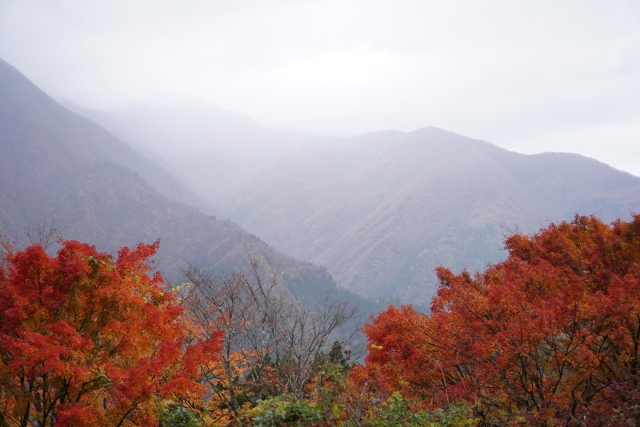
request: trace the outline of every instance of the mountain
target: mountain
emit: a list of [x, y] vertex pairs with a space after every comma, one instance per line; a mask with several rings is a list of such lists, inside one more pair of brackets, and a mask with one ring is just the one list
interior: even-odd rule
[[108, 160], [126, 167], [138, 173], [146, 180], [153, 183], [156, 190], [162, 195], [194, 206], [208, 213], [214, 213], [210, 206], [202, 201], [190, 188], [168, 171], [146, 157], [140, 154], [99, 126], [89, 120], [63, 108], [55, 101], [46, 95], [10, 65], [0, 58], [0, 78], [2, 83], [1, 92], [5, 118], [20, 111], [30, 117], [36, 117], [39, 125], [46, 128], [51, 138], [56, 138], [76, 155], [88, 161]]
[[326, 292], [364, 305], [364, 312], [375, 310], [363, 299], [338, 288], [335, 281], [325, 268], [284, 255], [230, 221], [219, 219], [199, 209], [207, 209], [203, 202], [177, 178], [112, 135], [99, 125], [64, 108], [30, 82], [12, 66], [0, 59], [0, 236], [19, 236], [23, 227], [46, 221], [56, 221], [63, 238], [76, 239], [94, 244], [101, 250], [110, 252], [141, 242], [151, 243], [161, 238], [161, 246], [156, 258], [158, 268], [168, 277], [179, 278], [178, 271], [186, 260], [219, 273], [249, 268], [248, 253], [278, 267], [283, 290], [304, 302], [320, 301]]
[[[640, 211], [640, 178], [614, 169], [600, 162], [577, 154], [553, 153], [526, 155], [507, 151], [487, 142], [472, 139], [436, 128], [423, 128], [410, 133], [391, 131], [372, 133], [348, 139], [304, 137], [263, 130], [264, 141], [244, 140], [237, 130], [237, 141], [248, 149], [235, 155], [227, 153], [225, 163], [249, 167], [235, 167], [229, 175], [215, 177], [207, 173], [207, 165], [220, 164], [221, 156], [201, 142], [198, 150], [166, 159], [190, 183], [197, 179], [199, 194], [228, 217], [289, 255], [325, 265], [342, 286], [359, 294], [373, 297], [393, 296], [403, 301], [427, 303], [437, 284], [434, 269], [441, 264], [458, 271], [464, 268], [477, 271], [506, 257], [501, 244], [505, 235], [515, 230], [533, 232], [550, 221], [571, 219], [574, 214], [596, 214], [605, 221], [629, 217], [630, 213]], [[144, 123], [121, 125], [122, 138], [138, 141], [144, 133]], [[208, 134], [210, 147], [216, 147], [225, 139], [212, 131]], [[270, 154], [252, 158], [249, 152], [266, 152]], [[181, 133], [176, 125], [173, 132], [176, 137]]]
[[176, 107], [137, 105], [109, 112], [96, 111], [69, 104], [71, 109], [99, 123], [116, 136], [149, 155], [176, 174], [205, 201], [223, 216], [228, 217], [232, 214], [217, 204], [228, 186], [236, 186], [238, 182], [256, 174], [278, 163], [283, 156], [335, 140], [307, 135], [272, 131], [258, 124], [247, 116], [213, 107], [200, 102], [192, 101], [183, 103]]
[[480, 270], [488, 263], [501, 261], [505, 255], [501, 248], [502, 236], [511, 229], [534, 231], [547, 221], [569, 219], [576, 213], [597, 215], [608, 222], [640, 209], [640, 179], [580, 155], [551, 153], [529, 156], [507, 151], [486, 142], [474, 140], [434, 128], [426, 128], [411, 133], [383, 132], [354, 138], [338, 148], [325, 147], [312, 155], [293, 156], [236, 187], [230, 186], [218, 204], [232, 214], [231, 218], [287, 253], [325, 265], [346, 288], [363, 295], [393, 295], [405, 301], [428, 300], [437, 283], [433, 271], [440, 264], [458, 271], [462, 269]]

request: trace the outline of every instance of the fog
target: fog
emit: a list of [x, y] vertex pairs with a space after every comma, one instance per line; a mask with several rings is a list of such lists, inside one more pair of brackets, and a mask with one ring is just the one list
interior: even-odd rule
[[640, 176], [640, 3], [633, 1], [379, 1], [90, 1], [62, 1], [0, 0], [0, 55], [56, 99], [94, 109], [113, 110], [135, 103], [177, 105], [186, 100], [200, 100], [210, 105], [244, 114], [267, 128], [324, 135], [347, 136], [387, 129], [409, 131], [426, 126], [435, 126], [475, 138], [487, 140], [508, 149], [526, 153], [549, 151], [578, 152]]

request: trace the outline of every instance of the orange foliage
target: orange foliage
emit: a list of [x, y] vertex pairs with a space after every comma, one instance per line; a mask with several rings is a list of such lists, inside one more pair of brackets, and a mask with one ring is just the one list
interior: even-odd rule
[[374, 319], [364, 330], [372, 347], [364, 366], [355, 371], [352, 380], [359, 391], [367, 389], [373, 397], [384, 398], [394, 391], [400, 391], [407, 397], [419, 399], [424, 406], [443, 407], [461, 399], [472, 403], [478, 416], [488, 424], [500, 421], [508, 424], [526, 422], [541, 425], [613, 425], [640, 416], [640, 237], [640, 214], [631, 222], [619, 221], [609, 226], [593, 217], [576, 217], [572, 223], [553, 224], [533, 236], [517, 235], [507, 238], [508, 259], [473, 277], [465, 272], [457, 276], [445, 268], [437, 269], [441, 284], [433, 303], [431, 317], [416, 312], [411, 307], [391, 308]]
[[0, 425], [17, 426], [101, 426], [151, 425], [156, 422], [154, 412], [161, 400], [176, 401], [188, 395], [203, 392], [199, 383], [200, 367], [219, 346], [219, 338], [189, 345], [185, 341], [186, 331], [180, 319], [184, 312], [172, 293], [164, 291], [162, 277], [157, 273], [150, 278], [146, 260], [156, 252], [158, 245], [139, 245], [133, 250], [122, 247], [115, 262], [108, 254], [97, 252], [95, 247], [75, 241], [63, 241], [56, 258], [48, 256], [39, 245], [30, 246], [26, 250], [7, 256], [7, 267], [0, 270]]

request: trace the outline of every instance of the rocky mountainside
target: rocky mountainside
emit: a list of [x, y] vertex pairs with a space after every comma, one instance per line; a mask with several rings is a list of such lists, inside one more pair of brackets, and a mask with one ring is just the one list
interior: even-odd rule
[[161, 239], [161, 247], [157, 257], [158, 267], [166, 276], [177, 277], [178, 271], [188, 261], [220, 273], [248, 268], [248, 253], [279, 267], [281, 282], [293, 296], [307, 302], [319, 301], [328, 292], [364, 305], [364, 312], [372, 310], [363, 299], [337, 288], [336, 282], [325, 268], [284, 255], [230, 221], [217, 219], [209, 213], [201, 200], [179, 180], [149, 159], [139, 154], [100, 126], [64, 108], [40, 90], [9, 64], [0, 60], [0, 236], [19, 237], [27, 225], [56, 220], [63, 238], [80, 240], [94, 244], [101, 250], [112, 252], [122, 246]]
[[[183, 177], [196, 184], [200, 194], [228, 217], [289, 255], [325, 265], [341, 285], [364, 296], [394, 296], [406, 301], [427, 303], [437, 284], [434, 272], [435, 266], [444, 265], [458, 271], [462, 269], [476, 270], [504, 258], [502, 243], [504, 235], [516, 230], [533, 232], [549, 221], [570, 219], [574, 214], [596, 214], [607, 222], [640, 211], [640, 178], [614, 169], [598, 161], [575, 154], [555, 153], [525, 155], [507, 151], [487, 142], [476, 140], [435, 128], [424, 128], [410, 133], [391, 131], [373, 133], [349, 139], [308, 138], [301, 143], [275, 143], [303, 137], [262, 130], [263, 141], [256, 137], [247, 142], [238, 130], [234, 142], [247, 148], [236, 153], [225, 153], [226, 161], [215, 149], [226, 139], [212, 131], [208, 134], [210, 151], [201, 142], [198, 150], [166, 158]], [[145, 132], [143, 122], [119, 128], [124, 138], [138, 141]], [[208, 165], [235, 165], [230, 172], [213, 176]], [[174, 127], [175, 146], [180, 127]], [[269, 155], [250, 157], [261, 151]]]

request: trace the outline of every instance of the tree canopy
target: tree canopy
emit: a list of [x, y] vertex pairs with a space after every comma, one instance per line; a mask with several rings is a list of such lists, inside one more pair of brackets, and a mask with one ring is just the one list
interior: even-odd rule
[[4, 268], [0, 268], [0, 426], [111, 426], [152, 425], [156, 420], [157, 407], [164, 402], [176, 402], [201, 392], [199, 365], [219, 348], [220, 336], [213, 335], [207, 342], [187, 342], [188, 328], [182, 317], [184, 311], [172, 292], [164, 290], [161, 274], [149, 275], [148, 258], [154, 254], [159, 245], [138, 245], [135, 249], [121, 248], [115, 261], [110, 255], [98, 252], [93, 246], [75, 241], [63, 241], [56, 257], [48, 256], [40, 245], [33, 245], [22, 251], [7, 254]]
[[396, 391], [428, 408], [446, 407], [459, 400], [472, 404], [476, 415], [485, 425], [506, 425], [523, 422], [545, 425], [610, 425], [638, 419], [640, 399], [639, 351], [640, 347], [640, 214], [630, 222], [617, 221], [609, 226], [594, 217], [577, 216], [572, 222], [553, 223], [534, 235], [515, 235], [507, 239], [508, 258], [475, 275], [465, 272], [455, 274], [443, 267], [438, 269], [440, 287], [432, 303], [430, 316], [419, 313], [409, 306], [391, 307], [372, 320], [365, 328], [371, 349], [364, 366], [357, 369], [352, 378], [360, 389], [385, 397]]
[[305, 306], [278, 291], [277, 274], [266, 277], [254, 258], [253, 278], [237, 273], [219, 278], [192, 266], [186, 271], [187, 282], [169, 292], [160, 274], [150, 274], [150, 260], [159, 244], [120, 249], [115, 259], [85, 243], [63, 240], [56, 257], [48, 256], [39, 243], [17, 252], [9, 251], [0, 270], [0, 427], [93, 426], [133, 426], [296, 425], [378, 426], [387, 425], [507, 426], [511, 425], [570, 426], [637, 425], [640, 408], [640, 214], [630, 222], [618, 221], [608, 225], [594, 217], [576, 216], [572, 222], [553, 223], [532, 235], [516, 234], [506, 239], [508, 258], [475, 274], [438, 268], [440, 285], [428, 315], [409, 306], [389, 307], [364, 326], [369, 352], [362, 366], [351, 362], [340, 341], [332, 341], [332, 332], [354, 313], [346, 303], [328, 299], [325, 305]]

